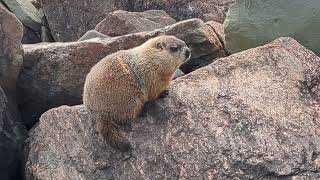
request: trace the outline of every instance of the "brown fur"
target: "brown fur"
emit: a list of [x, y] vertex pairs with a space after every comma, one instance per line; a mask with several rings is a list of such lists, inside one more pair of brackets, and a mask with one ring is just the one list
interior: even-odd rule
[[[161, 36], [149, 40], [143, 44], [135, 48], [128, 50], [119, 51], [106, 57], [96, 64], [87, 75], [84, 88], [83, 101], [88, 110], [90, 110], [96, 119], [97, 123], [97, 129], [112, 146], [124, 151], [129, 150], [131, 147], [127, 139], [117, 129], [117, 124], [121, 124], [126, 123], [136, 118], [139, 114], [144, 104], [148, 101], [152, 101], [157, 99], [162, 91], [166, 89], [175, 71], [184, 61], [190, 57], [186, 57], [186, 51], [190, 51], [184, 42], [172, 36]], [[179, 51], [172, 51], [173, 47], [177, 47]]]

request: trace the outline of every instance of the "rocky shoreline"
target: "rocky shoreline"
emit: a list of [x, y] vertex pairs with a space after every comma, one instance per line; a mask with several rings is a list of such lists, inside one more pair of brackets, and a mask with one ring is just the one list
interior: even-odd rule
[[[143, 0], [134, 1], [128, 0], [70, 0], [61, 2], [57, 0], [1, 0], [0, 5], [0, 118], [0, 180], [27, 179], [210, 179], [320, 179], [320, 59], [317, 53], [319, 49], [311, 35], [317, 34], [314, 29], [307, 29], [308, 35], [295, 33], [295, 27], [274, 37], [266, 27], [264, 37], [260, 25], [268, 26], [270, 16], [273, 28], [280, 20], [277, 15], [253, 16], [265, 19], [264, 23], [258, 23], [244, 15], [260, 12], [256, 9], [266, 6], [264, 13], [269, 13], [267, 5], [260, 2], [235, 2], [231, 0], [193, 0], [169, 1]], [[158, 35], [172, 35], [186, 42], [192, 53], [191, 59], [181, 66], [175, 77], [171, 82], [168, 96], [155, 102], [146, 104], [142, 114], [130, 127], [124, 128], [133, 147], [132, 152], [122, 153], [112, 148], [104, 142], [95, 130], [91, 115], [82, 104], [82, 96], [84, 80], [91, 67], [107, 55], [118, 51], [135, 47]], [[320, 4], [307, 0], [300, 8], [304, 10], [310, 7], [307, 3], [313, 4], [312, 12], [320, 12]], [[315, 22], [305, 26], [312, 28], [319, 22]], [[297, 2], [292, 2], [289, 7], [293, 7]], [[289, 8], [283, 8], [282, 15]], [[305, 23], [309, 17], [306, 12]]]

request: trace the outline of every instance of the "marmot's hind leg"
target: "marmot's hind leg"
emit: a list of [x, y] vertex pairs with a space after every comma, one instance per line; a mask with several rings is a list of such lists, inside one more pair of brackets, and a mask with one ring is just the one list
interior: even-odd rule
[[100, 133], [110, 146], [124, 152], [132, 150], [131, 144], [130, 143], [127, 138], [126, 138], [122, 135], [121, 131], [117, 125], [110, 120], [108, 119], [102, 119], [103, 117], [101, 116], [99, 117], [98, 117], [96, 125], [97, 127], [98, 132]]

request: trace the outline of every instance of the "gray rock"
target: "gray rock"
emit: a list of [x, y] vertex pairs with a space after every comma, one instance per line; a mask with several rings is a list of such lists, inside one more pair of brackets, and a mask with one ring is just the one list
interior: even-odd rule
[[88, 31], [94, 29], [97, 24], [104, 19], [107, 14], [119, 8], [122, 9], [121, 3], [117, 0], [70, 0], [66, 1], [56, 0], [42, 0], [42, 7], [49, 24], [51, 31], [55, 41], [63, 42], [76, 41], [84, 34]]
[[17, 79], [23, 64], [23, 51], [21, 42], [23, 33], [23, 27], [19, 20], [17, 19], [15, 15], [8, 11], [4, 6], [0, 4], [0, 47], [0, 87], [2, 87], [9, 101], [9, 109], [15, 113], [17, 117], [18, 115], [16, 104], [16, 85]]
[[320, 55], [320, 42], [319, 40], [320, 34], [319, 30], [320, 26], [320, 0], [306, 0], [302, 1], [298, 0], [281, 0], [277, 1], [269, 0], [252, 0], [242, 1], [238, 0], [236, 4], [231, 7], [225, 22], [226, 44], [227, 47], [230, 52], [235, 53], [267, 43], [281, 36], [285, 36], [292, 37], [299, 41], [303, 45], [317, 54]]
[[87, 32], [77, 41], [82, 41], [94, 38], [108, 38], [111, 36], [108, 36], [99, 32], [95, 30], [91, 30]]
[[174, 81], [170, 85], [168, 97], [158, 100], [153, 104], [148, 104], [142, 117], [133, 122], [131, 128], [126, 130], [127, 136], [133, 147], [131, 154], [119, 152], [105, 144], [95, 130], [95, 123], [82, 105], [72, 107], [64, 106], [50, 110], [42, 115], [40, 122], [29, 134], [26, 174], [29, 179], [219, 179], [319, 179], [320, 165], [320, 103], [319, 88], [320, 66], [320, 58], [313, 54], [291, 38], [281, 38], [270, 44], [224, 58]]
[[129, 12], [121, 10], [117, 10], [107, 15], [105, 19], [95, 26], [95, 30], [109, 36], [119, 36], [129, 34], [146, 31], [150, 31], [161, 28], [176, 23], [176, 21], [163, 11], [159, 10], [153, 10], [142, 12]]
[[30, 1], [26, 0], [2, 0], [6, 5], [19, 19], [22, 23], [31, 29], [36, 32], [40, 32], [41, 30], [41, 18], [39, 12]]
[[221, 49], [221, 45], [219, 40], [213, 31], [209, 28], [199, 19], [192, 19], [177, 23], [167, 27], [149, 32], [144, 32], [111, 38], [96, 38], [82, 41], [67, 43], [58, 43], [29, 45], [25, 45], [24, 68], [20, 75], [18, 83], [20, 99], [19, 104], [22, 110], [24, 121], [31, 127], [38, 119], [42, 113], [53, 107], [64, 105], [73, 105], [81, 103], [84, 80], [91, 67], [104, 57], [110, 54], [123, 49], [129, 49], [139, 45], [151, 38], [164, 34], [173, 35], [185, 41], [192, 51], [192, 57], [189, 64], [184, 65], [184, 68], [189, 70], [200, 66], [200, 63], [208, 63], [212, 62], [214, 58], [223, 56], [224, 49]]
[[23, 30], [22, 29], [22, 25], [16, 17], [0, 4], [0, 63], [1, 61], [0, 68], [0, 180], [17, 179], [21, 178], [21, 153], [24, 140], [27, 134], [25, 129], [19, 120], [19, 114], [16, 105], [16, 85], [17, 77], [20, 71], [23, 61], [23, 51], [21, 42]]

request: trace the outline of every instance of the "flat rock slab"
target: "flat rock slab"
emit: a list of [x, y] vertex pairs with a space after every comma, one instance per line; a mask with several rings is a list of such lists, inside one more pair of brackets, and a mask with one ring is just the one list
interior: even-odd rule
[[319, 78], [320, 58], [313, 54], [291, 38], [280, 38], [270, 44], [236, 54], [219, 60], [203, 68], [177, 79], [171, 83], [168, 97], [158, 100], [152, 104], [148, 104], [142, 116], [132, 123], [131, 129], [127, 129], [127, 136], [133, 147], [133, 151], [129, 153], [121, 153], [105, 144], [95, 130], [95, 123], [82, 105], [72, 107], [64, 106], [50, 110], [41, 116], [40, 123], [29, 134], [27, 153], [26, 176], [30, 179], [275, 179], [279, 178], [298, 179], [320, 179], [320, 97]]
[[106, 14], [110, 13], [117, 9], [122, 9], [119, 0], [70, 0], [66, 1], [56, 0], [42, 0], [42, 6], [49, 25], [51, 31], [55, 41], [64, 42], [76, 41], [84, 34], [88, 31], [94, 29], [97, 24], [105, 18]]
[[129, 34], [146, 31], [150, 31], [161, 28], [176, 23], [176, 21], [168, 15], [165, 11], [159, 10], [151, 10], [143, 12], [129, 12], [121, 10], [117, 10], [107, 15], [105, 19], [95, 26], [95, 30], [106, 35], [114, 37]]
[[78, 42], [25, 45], [24, 67], [20, 75], [18, 83], [19, 95], [19, 102], [25, 123], [31, 128], [42, 113], [53, 107], [64, 105], [71, 105], [80, 104], [82, 99], [82, 95], [85, 78], [93, 65], [106, 56], [123, 49], [129, 49], [137, 46], [143, 43], [149, 39], [163, 34], [174, 35], [185, 41], [192, 51], [192, 57], [190, 61], [183, 66], [184, 70], [192, 71], [192, 70], [208, 64], [218, 57], [225, 56], [224, 51], [220, 42], [214, 31], [198, 19], [192, 19], [177, 23], [167, 27], [149, 32], [144, 32], [117, 37], [111, 38], [96, 38]]

